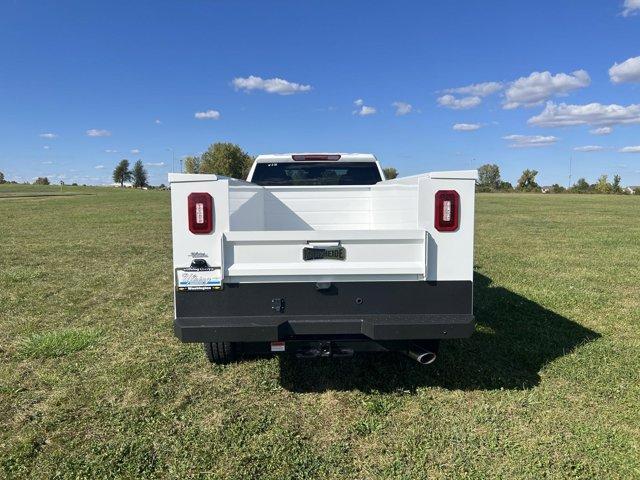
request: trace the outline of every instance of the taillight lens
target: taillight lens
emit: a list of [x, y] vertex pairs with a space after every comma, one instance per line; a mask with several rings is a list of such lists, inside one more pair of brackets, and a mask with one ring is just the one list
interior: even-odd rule
[[453, 190], [441, 190], [435, 193], [435, 227], [437, 231], [448, 232], [457, 230], [459, 226], [459, 194]]
[[214, 219], [213, 210], [213, 199], [209, 193], [201, 192], [203, 193], [191, 193], [188, 197], [188, 206], [189, 228], [190, 232], [196, 234], [206, 234], [213, 231], [213, 223]]

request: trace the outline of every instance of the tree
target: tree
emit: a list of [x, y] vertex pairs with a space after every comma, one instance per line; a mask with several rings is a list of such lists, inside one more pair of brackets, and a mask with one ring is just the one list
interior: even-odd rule
[[48, 178], [46, 177], [39, 177], [35, 180], [34, 184], [37, 185], [50, 185], [50, 182]]
[[200, 164], [199, 173], [212, 173], [240, 179], [245, 178], [248, 173], [254, 159], [244, 151], [238, 145], [224, 142], [218, 142], [210, 146], [207, 151], [202, 154]]
[[562, 193], [566, 191], [565, 187], [562, 186], [556, 183], [551, 186], [550, 191], [552, 193]]
[[570, 189], [571, 192], [580, 193], [587, 193], [590, 189], [591, 188], [589, 184], [586, 180], [585, 178], [580, 178]]
[[145, 169], [141, 160], [138, 160], [134, 165], [132, 172], [133, 178], [133, 184], [135, 188], [140, 188], [148, 186], [148, 177], [146, 169]]
[[2, 184], [6, 183], [5, 177], [3, 172], [0, 172], [0, 184]]
[[540, 189], [539, 185], [536, 183], [535, 178], [539, 171], [526, 169], [522, 174], [518, 181], [518, 186], [516, 187], [520, 190], [531, 192], [532, 191], [536, 191]]
[[616, 174], [613, 181], [612, 188], [613, 193], [617, 194], [622, 193], [622, 189], [620, 185], [621, 179], [620, 175]]
[[512, 191], [513, 189], [513, 187], [511, 183], [507, 181], [500, 181], [498, 189], [501, 191]]
[[601, 193], [611, 193], [612, 189], [612, 185], [608, 182], [608, 176], [606, 175], [601, 175], [598, 179], [597, 183], [595, 184], [595, 188], [596, 192]]
[[132, 180], [132, 173], [129, 169], [129, 161], [126, 159], [122, 159], [116, 167], [113, 172], [113, 179], [114, 183], [120, 183], [120, 187], [124, 187], [124, 182]]
[[494, 164], [485, 164], [478, 168], [478, 184], [481, 188], [481, 190], [498, 190], [501, 185], [501, 181], [499, 167]]
[[388, 180], [392, 179], [397, 178], [398, 174], [398, 172], [396, 168], [392, 167], [385, 167], [387, 168], [383, 168], [383, 172], [386, 179]]
[[187, 173], [195, 174], [199, 173], [200, 167], [200, 158], [196, 156], [187, 156], [184, 160], [184, 172]]

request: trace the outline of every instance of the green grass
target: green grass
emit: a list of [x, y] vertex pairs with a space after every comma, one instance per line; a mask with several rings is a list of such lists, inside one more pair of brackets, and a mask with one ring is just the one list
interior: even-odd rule
[[208, 365], [199, 346], [179, 343], [172, 335], [171, 239], [168, 192], [88, 189], [91, 195], [0, 200], [0, 478], [416, 478], [640, 478], [640, 196], [480, 195], [477, 202], [475, 305], [478, 327], [471, 339], [444, 343], [436, 364], [424, 368], [398, 355], [364, 355], [338, 361], [296, 361], [274, 358], [251, 360], [223, 367]]
[[18, 347], [18, 351], [22, 357], [29, 358], [45, 358], [58, 357], [74, 353], [93, 345], [100, 336], [100, 332], [93, 329], [83, 328], [85, 329], [64, 329], [41, 333], [34, 334], [29, 337]]
[[0, 200], [5, 199], [10, 199], [32, 197], [64, 196], [81, 195], [90, 195], [105, 191], [105, 187], [95, 187], [48, 185], [4, 184], [0, 186]]

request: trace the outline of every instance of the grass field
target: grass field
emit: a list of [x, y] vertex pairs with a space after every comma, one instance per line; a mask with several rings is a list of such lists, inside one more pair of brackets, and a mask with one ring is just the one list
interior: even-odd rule
[[359, 478], [640, 478], [640, 196], [550, 195], [480, 195], [477, 201], [475, 305], [478, 329], [471, 339], [444, 343], [437, 363], [424, 368], [398, 355], [361, 356], [344, 361], [294, 361], [275, 358], [251, 360], [224, 367], [207, 364], [200, 346], [181, 344], [172, 335], [172, 289], [168, 192], [70, 188], [83, 196], [0, 198], [0, 478]]

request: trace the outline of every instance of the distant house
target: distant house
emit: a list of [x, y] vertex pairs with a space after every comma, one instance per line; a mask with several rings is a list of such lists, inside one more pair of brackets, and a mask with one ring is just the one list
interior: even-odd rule
[[541, 187], [541, 192], [544, 193], [550, 193], [550, 192], [552, 188], [551, 186], [545, 186]]
[[628, 186], [624, 188], [624, 192], [630, 194], [635, 194], [636, 191], [640, 189], [640, 186]]
[[[133, 188], [133, 184], [130, 182], [124, 182], [124, 188]], [[119, 183], [112, 183], [111, 186], [117, 188], [121, 188], [121, 184]]]

